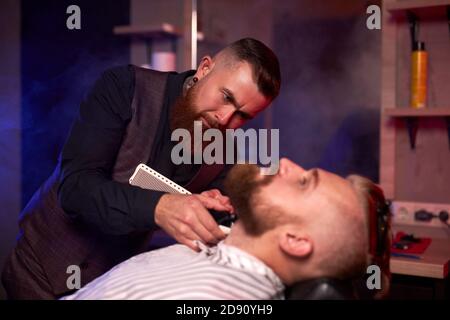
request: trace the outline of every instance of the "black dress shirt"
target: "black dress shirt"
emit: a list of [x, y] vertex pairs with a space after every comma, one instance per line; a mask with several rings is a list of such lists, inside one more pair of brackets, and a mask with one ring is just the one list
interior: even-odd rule
[[[142, 189], [134, 186], [116, 182], [111, 179], [112, 170], [127, 125], [131, 119], [131, 104], [134, 92], [134, 72], [131, 66], [113, 68], [103, 73], [81, 104], [79, 116], [74, 123], [61, 155], [61, 171], [58, 198], [62, 208], [72, 217], [83, 221], [108, 234], [127, 234], [134, 231], [140, 231], [157, 228], [154, 221], [154, 210], [160, 198], [165, 193]], [[170, 141], [169, 114], [174, 102], [182, 93], [183, 85], [186, 78], [194, 74], [194, 70], [178, 74], [174, 72], [169, 74], [165, 95], [165, 99], [158, 127], [151, 153], [149, 166], [181, 185], [186, 185], [199, 169], [199, 165], [174, 165], [169, 157], [174, 143]], [[208, 188], [220, 188], [227, 169]]]

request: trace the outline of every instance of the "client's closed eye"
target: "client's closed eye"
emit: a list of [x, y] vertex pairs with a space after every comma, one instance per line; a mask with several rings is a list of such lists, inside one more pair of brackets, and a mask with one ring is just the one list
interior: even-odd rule
[[306, 176], [302, 176], [300, 179], [300, 185], [302, 186], [306, 186], [308, 182], [308, 178]]

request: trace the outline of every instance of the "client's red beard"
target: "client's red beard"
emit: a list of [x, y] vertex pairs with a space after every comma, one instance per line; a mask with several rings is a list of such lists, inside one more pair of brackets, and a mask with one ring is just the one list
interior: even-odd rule
[[261, 175], [259, 166], [252, 164], [236, 164], [229, 172], [224, 183], [226, 195], [230, 197], [231, 202], [236, 211], [238, 217], [248, 234], [257, 236], [276, 226], [278, 217], [275, 211], [276, 208], [272, 208], [272, 212], [267, 212], [259, 207], [259, 214], [256, 214], [255, 209], [260, 204], [258, 198], [258, 193], [262, 187], [269, 184], [272, 180], [274, 176], [270, 175]]

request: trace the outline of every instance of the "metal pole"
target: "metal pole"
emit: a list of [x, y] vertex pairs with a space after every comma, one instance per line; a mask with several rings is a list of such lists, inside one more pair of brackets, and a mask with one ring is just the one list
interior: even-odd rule
[[191, 53], [191, 69], [196, 69], [197, 67], [197, 15], [197, 0], [190, 0], [192, 1], [191, 6], [192, 10], [191, 11], [191, 45], [192, 52]]

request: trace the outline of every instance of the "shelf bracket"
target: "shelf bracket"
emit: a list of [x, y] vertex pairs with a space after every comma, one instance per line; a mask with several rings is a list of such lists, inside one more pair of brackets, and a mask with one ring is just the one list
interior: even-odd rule
[[410, 148], [414, 150], [415, 149], [417, 132], [418, 130], [418, 119], [413, 117], [409, 117], [405, 118], [408, 131], [409, 138], [410, 142]]
[[450, 148], [450, 117], [445, 117], [447, 125], [447, 132], [448, 136], [449, 150]]

